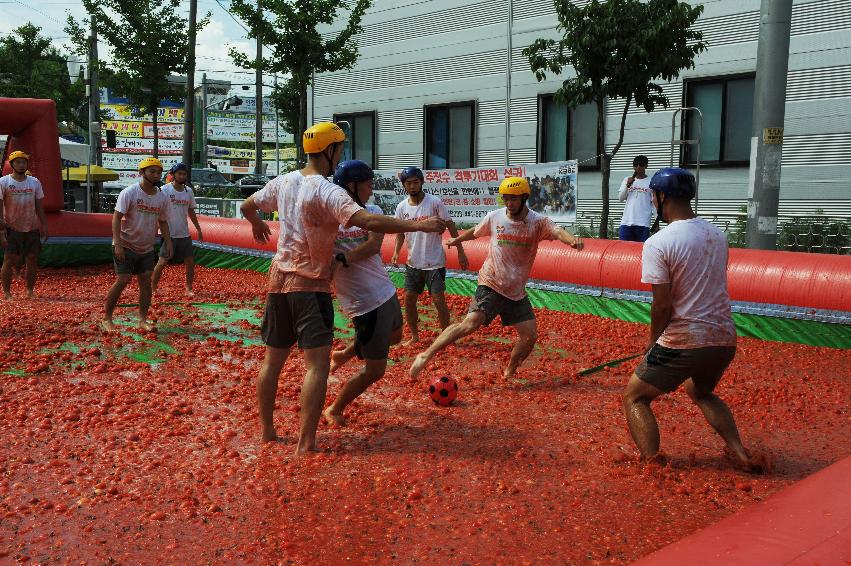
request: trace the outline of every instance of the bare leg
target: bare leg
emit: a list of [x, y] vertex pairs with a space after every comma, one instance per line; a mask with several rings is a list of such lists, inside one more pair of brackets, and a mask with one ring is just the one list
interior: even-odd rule
[[26, 257], [25, 271], [26, 273], [26, 282], [27, 296], [30, 298], [34, 298], [35, 294], [34, 288], [35, 288], [38, 254], [31, 254]]
[[450, 316], [449, 310], [446, 303], [445, 294], [442, 292], [430, 294], [437, 312], [439, 323], [442, 330], [449, 326]]
[[417, 306], [418, 294], [411, 291], [405, 291], [405, 316], [407, 324], [411, 333], [411, 338], [403, 344], [407, 346], [417, 343], [419, 340], [418, 327], [418, 315]]
[[137, 276], [137, 281], [139, 285], [139, 328], [146, 330], [150, 330], [155, 327], [147, 321], [147, 317], [151, 302], [152, 292], [152, 287], [151, 282], [152, 272], [147, 272]]
[[651, 401], [665, 393], [663, 391], [641, 380], [634, 372], [624, 392], [623, 404], [628, 426], [630, 433], [644, 460], [650, 460], [659, 453], [660, 437], [657, 421], [650, 407]]
[[511, 378], [516, 372], [518, 368], [532, 352], [536, 343], [538, 335], [537, 330], [536, 320], [533, 319], [513, 325], [518, 333], [518, 340], [511, 352], [511, 357], [508, 365], [505, 369], [503, 375], [505, 379]]
[[157, 262], [155, 266], [153, 271], [152, 284], [152, 289], [153, 293], [157, 293], [158, 286], [163, 272], [167, 265], [168, 259], [160, 257]]
[[691, 378], [685, 382], [685, 389], [691, 399], [701, 410], [706, 420], [721, 437], [743, 467], [749, 471], [756, 472], [761, 472], [765, 464], [752, 456], [743, 445], [732, 413], [727, 405], [716, 395], [710, 391], [701, 391], [695, 384]]
[[356, 355], [354, 341], [345, 348], [346, 349], [333, 351], [331, 354], [331, 363], [329, 373], [333, 374], [341, 367]]
[[290, 348], [274, 348], [267, 345], [265, 355], [257, 381], [257, 394], [259, 414], [261, 425], [261, 442], [268, 442], [277, 440], [273, 419], [274, 408], [280, 372], [290, 352]]
[[119, 274], [115, 282], [108, 293], [105, 309], [105, 317], [103, 323], [104, 330], [114, 330], [115, 328], [113, 321], [113, 312], [123, 291], [129, 282], [132, 276], [129, 274]]
[[485, 319], [485, 313], [478, 311], [469, 313], [460, 323], [453, 324], [447, 327], [435, 340], [428, 348], [417, 356], [410, 369], [410, 373], [411, 377], [415, 377], [423, 370], [430, 359], [438, 352], [463, 337], [472, 333], [481, 326]]
[[[364, 368], [358, 375], [346, 383], [333, 403], [322, 413], [328, 421], [339, 426], [345, 426], [346, 422], [343, 416], [344, 408], [360, 395], [373, 383], [382, 377], [385, 372], [387, 362], [386, 358], [382, 360], [365, 360]], [[402, 337], [402, 329], [401, 327], [392, 332], [389, 340], [391, 345], [398, 343]], [[354, 351], [354, 344], [349, 347]]]
[[186, 272], [186, 292], [187, 296], [194, 296], [193, 286], [194, 278], [194, 271], [195, 263], [193, 257], [187, 257], [184, 261]]
[[12, 300], [11, 289], [11, 285], [13, 270], [13, 266], [17, 265], [20, 260], [20, 255], [10, 253], [8, 250], [4, 250], [4, 256], [2, 268], [0, 271], [0, 278], [2, 278], [2, 286], [4, 297], [8, 300]]
[[296, 454], [302, 454], [312, 451], [316, 451], [316, 431], [325, 401], [327, 386], [327, 379], [329, 370], [331, 345], [304, 350], [305, 365], [307, 370], [305, 376], [300, 395], [301, 407], [300, 417], [301, 423], [300, 435], [296, 449]]

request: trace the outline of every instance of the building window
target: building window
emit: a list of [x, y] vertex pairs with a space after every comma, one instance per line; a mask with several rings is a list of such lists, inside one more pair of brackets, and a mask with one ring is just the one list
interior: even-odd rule
[[345, 123], [341, 125], [346, 133], [343, 155], [341, 160], [348, 160], [355, 159], [363, 161], [368, 164], [374, 169], [376, 168], [376, 140], [375, 131], [376, 115], [375, 111], [346, 114], [334, 114], [334, 123], [347, 122], [348, 127]]
[[426, 169], [467, 168], [474, 167], [475, 111], [475, 102], [470, 102], [424, 106], [425, 129], [425, 165]]
[[[686, 82], [686, 106], [698, 107], [702, 113], [702, 127], [700, 149], [700, 163], [726, 166], [733, 165], [748, 165], [750, 158], [750, 141], [752, 134], [754, 83], [753, 75], [720, 78]], [[695, 139], [698, 131], [697, 114], [689, 111], [685, 117], [684, 131], [687, 139]], [[684, 151], [684, 163], [695, 163], [697, 156], [697, 149], [695, 145], [688, 145]]]
[[577, 159], [581, 169], [597, 169], [601, 166], [599, 156], [602, 152], [597, 145], [597, 105], [592, 103], [582, 105], [572, 109], [556, 103], [552, 94], [539, 96], [538, 163]]

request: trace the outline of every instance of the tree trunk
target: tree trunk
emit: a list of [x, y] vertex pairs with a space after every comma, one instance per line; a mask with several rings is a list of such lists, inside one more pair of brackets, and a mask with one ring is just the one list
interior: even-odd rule
[[304, 132], [307, 128], [307, 82], [304, 82], [299, 85], [299, 111], [298, 130], [295, 134], [295, 141], [297, 148], [297, 156], [299, 168], [305, 166], [306, 162], [306, 157], [303, 150], [302, 141]]
[[606, 150], [605, 143], [604, 108], [604, 102], [602, 98], [597, 101], [598, 118], [597, 123], [597, 135], [598, 147], [602, 148], [601, 171], [601, 186], [602, 208], [600, 221], [599, 236], [600, 239], [608, 239], [609, 196], [610, 169], [611, 157]]
[[153, 135], [153, 156], [158, 158], [158, 108], [159, 107], [155, 106], [152, 113]]

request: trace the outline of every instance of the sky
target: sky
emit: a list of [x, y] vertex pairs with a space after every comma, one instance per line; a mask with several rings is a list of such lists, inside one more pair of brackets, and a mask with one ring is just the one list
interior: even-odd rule
[[[251, 84], [250, 89], [243, 92], [240, 86], [235, 87], [246, 94], [253, 94], [254, 71], [242, 69], [233, 65], [228, 55], [228, 49], [233, 46], [247, 53], [254, 53], [254, 41], [248, 38], [246, 32], [228, 12], [229, 0], [198, 0], [199, 19], [210, 11], [212, 17], [205, 29], [198, 34], [196, 49], [196, 84], [200, 83], [202, 71], [206, 71], [208, 79], [228, 80], [234, 85], [240, 83]], [[64, 29], [67, 12], [80, 21], [86, 14], [80, 0], [55, 1], [51, 0], [0, 0], [0, 12], [4, 13], [0, 21], [0, 36], [7, 34], [16, 27], [30, 22], [42, 28], [42, 35], [51, 38], [54, 44], [64, 54], [69, 54], [69, 41]], [[180, 6], [181, 13], [188, 16], [189, 0], [182, 0]], [[106, 56], [106, 46], [101, 40], [98, 51], [101, 57]], [[264, 83], [271, 84], [272, 77], [264, 78]], [[265, 89], [268, 95], [271, 89]]]

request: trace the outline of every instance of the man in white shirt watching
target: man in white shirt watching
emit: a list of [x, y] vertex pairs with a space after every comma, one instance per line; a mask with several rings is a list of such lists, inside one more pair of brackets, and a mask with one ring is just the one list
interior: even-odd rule
[[646, 175], [646, 168], [648, 164], [648, 158], [644, 155], [637, 155], [633, 161], [634, 175], [624, 179], [619, 190], [619, 202], [626, 202], [619, 229], [619, 240], [642, 242], [646, 241], [650, 235], [651, 218], [653, 211], [652, 197], [649, 186], [651, 178]]

